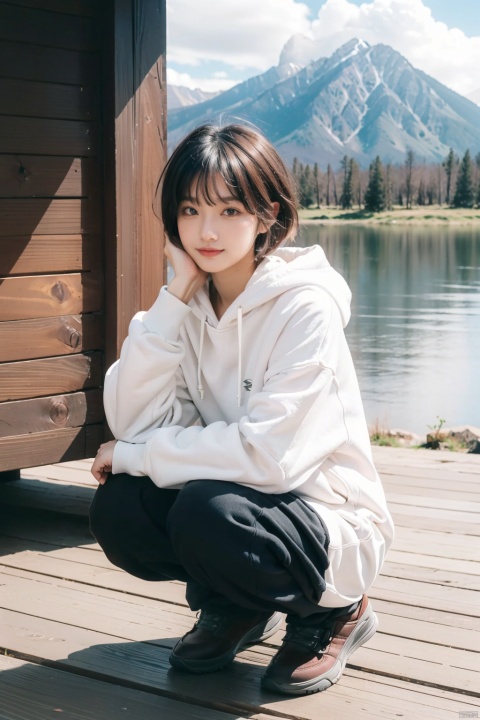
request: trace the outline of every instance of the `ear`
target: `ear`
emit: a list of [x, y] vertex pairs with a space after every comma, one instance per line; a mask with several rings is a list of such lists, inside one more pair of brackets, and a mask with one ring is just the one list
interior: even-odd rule
[[273, 202], [271, 205], [272, 213], [274, 217], [270, 222], [266, 223], [260, 222], [259, 225], [259, 233], [261, 234], [267, 232], [269, 228], [273, 225], [278, 214], [280, 207], [279, 202]]

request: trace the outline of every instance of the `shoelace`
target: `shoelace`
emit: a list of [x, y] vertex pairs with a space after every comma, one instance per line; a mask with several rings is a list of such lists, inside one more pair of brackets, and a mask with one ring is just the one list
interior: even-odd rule
[[196, 626], [212, 632], [216, 631], [224, 618], [221, 614], [216, 613], [205, 610], [201, 610], [197, 616]]
[[293, 642], [318, 652], [323, 652], [332, 640], [332, 627], [324, 628], [320, 628], [300, 626], [289, 623], [287, 623], [287, 631], [283, 641], [288, 642]]

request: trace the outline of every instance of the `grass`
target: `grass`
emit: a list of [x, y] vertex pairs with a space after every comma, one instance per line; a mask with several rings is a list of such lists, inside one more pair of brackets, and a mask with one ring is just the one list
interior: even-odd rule
[[446, 224], [465, 225], [480, 224], [480, 209], [476, 210], [458, 208], [454, 209], [444, 206], [429, 206], [415, 207], [407, 209], [397, 206], [390, 210], [377, 213], [368, 212], [362, 209], [354, 209], [346, 211], [336, 207], [323, 207], [319, 209], [314, 207], [299, 209], [300, 222], [308, 223], [331, 224], [347, 222], [354, 223], [359, 222], [369, 224], [423, 224], [436, 225]]
[[383, 432], [373, 432], [370, 436], [370, 441], [372, 445], [394, 447], [401, 447], [401, 445], [397, 438], [391, 436], [387, 433]]

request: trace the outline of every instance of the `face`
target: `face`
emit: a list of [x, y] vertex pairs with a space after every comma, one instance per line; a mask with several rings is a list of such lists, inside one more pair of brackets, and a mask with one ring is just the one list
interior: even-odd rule
[[267, 230], [255, 215], [250, 214], [240, 202], [232, 196], [224, 180], [220, 177], [216, 181], [218, 196], [215, 205], [209, 205], [201, 198], [196, 203], [194, 191], [191, 197], [183, 199], [179, 207], [177, 221], [179, 236], [184, 249], [201, 269], [209, 273], [214, 274], [233, 269], [252, 273], [254, 269], [254, 246], [257, 235]]

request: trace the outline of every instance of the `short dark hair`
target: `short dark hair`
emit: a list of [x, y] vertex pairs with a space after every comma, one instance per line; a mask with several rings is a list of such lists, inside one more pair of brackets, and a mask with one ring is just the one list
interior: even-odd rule
[[[255, 244], [255, 254], [258, 262], [282, 242], [294, 236], [298, 226], [297, 204], [294, 180], [273, 145], [259, 131], [246, 125], [232, 124], [221, 126], [206, 124], [195, 129], [180, 142], [167, 163], [160, 180], [162, 218], [166, 234], [174, 245], [182, 247], [178, 231], [177, 220], [179, 204], [195, 191], [197, 203], [200, 198], [212, 206], [219, 195], [215, 186], [215, 177], [220, 174], [233, 195], [251, 214], [255, 215], [268, 227], [267, 231], [258, 235]], [[275, 218], [271, 206], [275, 202], [279, 202], [279, 211]]]

